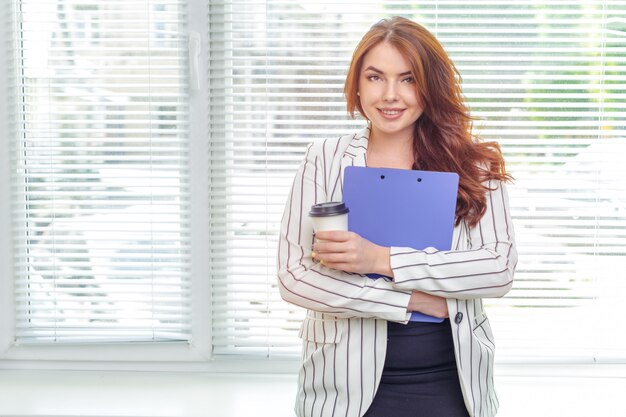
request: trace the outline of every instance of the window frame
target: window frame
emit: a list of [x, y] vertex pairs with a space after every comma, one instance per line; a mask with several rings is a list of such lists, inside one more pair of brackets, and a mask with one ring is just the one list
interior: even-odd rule
[[[263, 62], [263, 54], [266, 53], [265, 61], [269, 61], [274, 60], [278, 62], [280, 67], [280, 62], [289, 59], [282, 55], [283, 51], [278, 45], [285, 46], [285, 54], [289, 51], [296, 48], [297, 40], [295, 39], [298, 35], [292, 37], [288, 37], [293, 33], [300, 34], [300, 31], [307, 33], [315, 31], [318, 29], [310, 29], [305, 25], [310, 24], [312, 25], [319, 21], [324, 21], [317, 16], [315, 18], [308, 16], [306, 19], [298, 20], [302, 14], [307, 14], [301, 10], [294, 11], [293, 14], [297, 16], [291, 20], [289, 19], [288, 12], [283, 13], [287, 16], [278, 16], [282, 11], [279, 7], [278, 3], [267, 2], [267, 6], [263, 3], [255, 3], [257, 9], [246, 10], [245, 8], [237, 7], [241, 5], [241, 2], [233, 2], [225, 1], [223, 2], [218, 2], [217, 7], [222, 6], [224, 10], [222, 12], [227, 15], [226, 20], [233, 22], [233, 28], [237, 22], [238, 27], [233, 30], [234, 35], [230, 36], [237, 36], [240, 45], [243, 45], [243, 51], [240, 56], [235, 59], [244, 62], [241, 67], [242, 68], [248, 70], [252, 68], [259, 70], [257, 74], [262, 74], [257, 77], [256, 84], [252, 82], [252, 76], [246, 77], [240, 76], [247, 79], [239, 87], [239, 98], [246, 95], [248, 92], [247, 88], [256, 93], [256, 96], [261, 96], [262, 94], [263, 81], [261, 79], [264, 73], [262, 64], [255, 66], [249, 63], [255, 58]], [[551, 316], [550, 305], [547, 306], [539, 304], [538, 307], [543, 308], [533, 317], [528, 317], [531, 315], [521, 315], [524, 317], [516, 317], [520, 322], [529, 325], [524, 329], [522, 328], [515, 323], [511, 326], [503, 321], [498, 324], [504, 327], [508, 326], [509, 335], [515, 335], [515, 337], [509, 338], [517, 343], [510, 345], [515, 349], [509, 349], [509, 352], [498, 350], [497, 359], [500, 363], [514, 363], [518, 364], [529, 363], [552, 364], [550, 363], [559, 364], [575, 363], [580, 364], [609, 363], [609, 364], [626, 363], [626, 357], [620, 356], [620, 352], [616, 350], [606, 349], [606, 351], [587, 349], [586, 345], [582, 348], [576, 349], [576, 345], [570, 345], [574, 347], [563, 349], [560, 346], [553, 348], [547, 344], [544, 349], [544, 345], [536, 344], [542, 348], [534, 350], [535, 346], [531, 346], [531, 353], [524, 352], [525, 346], [523, 342], [526, 338], [532, 342], [541, 341], [540, 338], [536, 338], [536, 340], [531, 337], [531, 327], [534, 320], [542, 320], [549, 317], [552, 321], [544, 320], [550, 324], [548, 326], [544, 326], [542, 336], [545, 332], [546, 337], [553, 340], [559, 340], [551, 338], [553, 337], [553, 328], [559, 328], [557, 327], [550, 328], [551, 323], [557, 323], [557, 325], [561, 323], [568, 325], [575, 329], [578, 322], [577, 317], [565, 308], [558, 312], [562, 314], [555, 318]], [[478, 116], [476, 122], [477, 132], [481, 133], [488, 132], [488, 135], [481, 135], [488, 140], [500, 140], [494, 136], [499, 136], [499, 131], [506, 127], [507, 119], [504, 123], [499, 119], [510, 115], [513, 120], [520, 116], [513, 111], [517, 109], [511, 109], [511, 114], [501, 113], [503, 114], [498, 113], [499, 107], [507, 107], [510, 103], [495, 103], [501, 106], [493, 106], [491, 101], [499, 101], [493, 98], [498, 93], [493, 93], [489, 95], [485, 94], [480, 88], [480, 83], [476, 83], [475, 85], [470, 85], [471, 89], [466, 88], [467, 84], [464, 85], [464, 89], [469, 102], [469, 99], [482, 99], [490, 100], [487, 104], [492, 105], [490, 106], [485, 105], [485, 109], [480, 110], [480, 115], [479, 117], [477, 112], [473, 113]], [[529, 67], [535, 59], [540, 62], [555, 60], [558, 60], [545, 52], [546, 51], [554, 50], [554, 45], [541, 45], [539, 41], [537, 42], [539, 46], [535, 48], [541, 52], [537, 58], [529, 52], [533, 52], [535, 45], [531, 47], [522, 48], [522, 51], [527, 51], [519, 54], [521, 58], [509, 56], [507, 54], [509, 53], [513, 55], [517, 54], [515, 47], [517, 45], [515, 40], [506, 42], [511, 42], [511, 45], [503, 44], [502, 49], [507, 53], [502, 62], [507, 62], [517, 60], [521, 61], [525, 63], [528, 62]], [[465, 68], [457, 63], [461, 72], [462, 79], [477, 79], [482, 80], [483, 78], [488, 79], [482, 74], [476, 75], [476, 72], [481, 72], [482, 70], [479, 65], [475, 65], [478, 60], [487, 59], [476, 55], [478, 52], [482, 52], [482, 48], [488, 49], [492, 47], [488, 45], [489, 43], [484, 33], [488, 33], [492, 30], [496, 29], [485, 29], [486, 32], [479, 30], [476, 33], [478, 38], [482, 38], [482, 41], [472, 48], [469, 48], [470, 52], [476, 54], [466, 59], [469, 64], [466, 64]], [[519, 125], [511, 124], [515, 133], [508, 133], [512, 136], [516, 134], [518, 135], [528, 135], [534, 138], [535, 131], [544, 131], [540, 129], [546, 128], [545, 133], [547, 136], [564, 135], [562, 125], [566, 124], [558, 117], [569, 117], [568, 113], [556, 117], [556, 121], [548, 119], [544, 121], [542, 126], [537, 127], [537, 126], [526, 127], [524, 123], [528, 123], [525, 118]], [[314, 96], [319, 93], [313, 83], [307, 83], [307, 87], [311, 89], [304, 92], [304, 94], [295, 94], [290, 84], [298, 81], [293, 81], [289, 75], [294, 75], [290, 73], [281, 80], [287, 85], [283, 90], [282, 87], [278, 81], [276, 83], [272, 77], [267, 77], [265, 88], [271, 92], [270, 96], [279, 96], [284, 91], [287, 92], [286, 96], [299, 96], [292, 100], [305, 100], [310, 96]], [[266, 7], [266, 10], [271, 17], [266, 18], [274, 22], [284, 22], [285, 27], [277, 26], [272, 27], [270, 31], [272, 35], [267, 32], [265, 33], [266, 38], [262, 32], [259, 34], [259, 38], [249, 45], [245, 44], [248, 38], [253, 36], [252, 30], [246, 24], [253, 21], [254, 17], [253, 13], [259, 15], [263, 13], [262, 7]], [[553, 93], [546, 93], [541, 89], [549, 88], [545, 86], [546, 82], [551, 88], [550, 82], [542, 81], [550, 78], [548, 76], [540, 72], [539, 75], [533, 75], [530, 80], [534, 80], [537, 83], [528, 82], [524, 88], [531, 91], [527, 94], [532, 98], [543, 98]], [[566, 269], [564, 273], [562, 268], [561, 271], [556, 267], [550, 265], [544, 266], [544, 264], [549, 264], [553, 262], [550, 258], [546, 263], [545, 258], [553, 254], [549, 249], [546, 254], [540, 252], [538, 253], [531, 251], [530, 264], [533, 264], [534, 257], [542, 259], [534, 263], [542, 264], [542, 268], [545, 268], [548, 274], [555, 272], [565, 276], [570, 271]], [[240, 118], [241, 126], [238, 126], [242, 136], [250, 135], [261, 131], [262, 127], [253, 126], [255, 119], [253, 118], [254, 114], [245, 114]], [[580, 15], [576, 14], [577, 18], [572, 20], [571, 26], [577, 30], [579, 26], [583, 25], [585, 21], [595, 22], [594, 18], [587, 17], [586, 13], [582, 5], [578, 4], [575, 2], [566, 2], [565, 6], [571, 7], [576, 10], [576, 13], [581, 13]], [[514, 297], [506, 296], [504, 300], [485, 299], [485, 309], [489, 312], [492, 319], [498, 315], [497, 310], [500, 305], [498, 303], [502, 302], [505, 307], [510, 300], [516, 298], [514, 293], [510, 295], [514, 295]], [[534, 210], [536, 208], [526, 202], [523, 193], [519, 192], [514, 196], [512, 191], [513, 187], [509, 188], [512, 206], [513, 206], [513, 200], [521, 207], [524, 209]], [[553, 163], [551, 152], [557, 153], [557, 159], [561, 157], [558, 156], [560, 150], [557, 146], [558, 151], [546, 151], [546, 157], [538, 156], [535, 161], [531, 159], [527, 165], [531, 165], [535, 162], [539, 162], [547, 165]], [[540, 114], [544, 111], [551, 117], [553, 116], [553, 109], [547, 108], [550, 106], [546, 106], [547, 110], [539, 106], [540, 110], [533, 110], [535, 106], [535, 102], [529, 101], [528, 103], [524, 102], [524, 106], [519, 106], [523, 109], [531, 109], [530, 112], [535, 111]], [[505, 94], [510, 94], [515, 98], [526, 97], [526, 93], [520, 93], [520, 88], [523, 84], [516, 85], [511, 86], [509, 81], [505, 81], [503, 89], [507, 87], [511, 88], [514, 92]], [[439, 35], [443, 34], [441, 39], [445, 39], [446, 34], [450, 35], [450, 39], [456, 39], [454, 36], [460, 35], [456, 32], [456, 28], [451, 28], [441, 25]], [[553, 69], [552, 65], [545, 64], [545, 66], [549, 67], [549, 71], [555, 71], [563, 72], [566, 79], [568, 73], [571, 69], [568, 63], [566, 65], [566, 69], [561, 69], [555, 63]], [[608, 2], [603, 2], [596, 7], [605, 7], [605, 11], [603, 15], [599, 9], [595, 9], [596, 5], [594, 4], [593, 12], [595, 16], [605, 16], [608, 8]], [[594, 26], [594, 33], [603, 35], [603, 49], [605, 44], [610, 44], [606, 35], [607, 31]], [[284, 43], [281, 45], [276, 33], [281, 33], [284, 31], [289, 40], [294, 42], [294, 45]], [[493, 327], [497, 342], [499, 342], [500, 335], [505, 334], [500, 332], [503, 328], [497, 329], [493, 322], [497, 321], [493, 319], [491, 323]], [[562, 42], [563, 38], [558, 35], [560, 29], [556, 28], [557, 29], [550, 27], [550, 29], [546, 29], [548, 38], [551, 30], [558, 34], [555, 42]], [[555, 89], [558, 90], [562, 87], [563, 91], [573, 90], [578, 87], [575, 85], [570, 85], [566, 82], [567, 86], [556, 86]], [[330, 30], [334, 31], [336, 28], [339, 33], [344, 33], [350, 30], [348, 26], [344, 27], [336, 25]], [[323, 49], [323, 46], [312, 43], [305, 45], [308, 46], [313, 45], [309, 51], [314, 54], [319, 50], [315, 48]], [[217, 50], [223, 49], [225, 51], [236, 51], [236, 46], [230, 45], [224, 45], [222, 49], [217, 45]], [[550, 7], [554, 5], [554, 2], [543, 2], [538, 4], [538, 6], [549, 8], [551, 13], [553, 11]], [[345, 130], [338, 134], [334, 131], [328, 135], [328, 138], [335, 138], [341, 134], [351, 133]], [[308, 59], [311, 57], [299, 55], [293, 61], [302, 65], [301, 60]], [[516, 160], [514, 155], [515, 151], [513, 151], [512, 157], [506, 159], [510, 166], [515, 164]], [[524, 268], [518, 268], [518, 272], [519, 278], [523, 278], [523, 274], [530, 275], [527, 271], [519, 270]], [[528, 286], [536, 285], [540, 291], [549, 290], [551, 289], [548, 287], [540, 287], [541, 284], [533, 284]], [[323, 123], [326, 121], [312, 120], [307, 119], [306, 124], [314, 124], [317, 122]], [[535, 150], [519, 152], [523, 154], [527, 153], [529, 154], [542, 153]], [[504, 12], [495, 9], [493, 10], [489, 10], [494, 16]], [[266, 112], [266, 120], [270, 120], [273, 109]], [[494, 2], [482, 2], [472, 2], [480, 5], [487, 4], [493, 6]], [[468, 24], [475, 24], [474, 20], [482, 21], [482, 19], [474, 17], [470, 22], [468, 18]], [[534, 240], [527, 239], [524, 249], [527, 249], [532, 246], [528, 244], [529, 240], [532, 244]], [[515, 143], [515, 139], [513, 139], [513, 150], [516, 147], [523, 148], [519, 143]], [[596, 132], [598, 137], [604, 137], [603, 132], [599, 130], [597, 133], [594, 129], [594, 137]], [[568, 251], [564, 254], [575, 256], [577, 252], [573, 251]], [[580, 310], [574, 312], [582, 316], [587, 312], [582, 310]], [[427, 2], [431, 7], [435, 7], [435, 11], [437, 2]], [[277, 79], [278, 79], [280, 72], [275, 74], [270, 71], [267, 72], [270, 73]], [[560, 127], [558, 133], [553, 133], [554, 126]], [[588, 341], [595, 341], [593, 336], [589, 337], [590, 336], [586, 333]], [[266, 96], [258, 100], [265, 101], [272, 101]], [[268, 108], [275, 104], [277, 109], [280, 106], [275, 102], [271, 102]], [[269, 45], [269, 49], [263, 50], [262, 45], [264, 44]], [[576, 104], [581, 104], [575, 101], [571, 107], [574, 109], [577, 108]], [[578, 60], [582, 61], [586, 59], [576, 56], [574, 61]], [[554, 299], [562, 298], [568, 300], [570, 299], [566, 296], [560, 297], [555, 296]], [[335, 98], [339, 96], [340, 93], [338, 87], [336, 90]], [[276, 140], [276, 137], [267, 136], [267, 140]], [[599, 66], [603, 68], [604, 62], [603, 64], [591, 65], [595, 68]], [[518, 64], [522, 69], [526, 69], [526, 64]], [[261, 113], [263, 111], [258, 108], [252, 108], [258, 112], [256, 113]], [[521, 296], [520, 299], [533, 298], [532, 295], [528, 297]], [[509, 78], [503, 77], [504, 80], [514, 79], [509, 74]], [[431, 20], [425, 19], [425, 21], [430, 21], [432, 24], [432, 13], [429, 16]], [[558, 17], [559, 22], [566, 22], [566, 19], [562, 19]], [[604, 23], [610, 20], [602, 20], [603, 27], [607, 26]], [[580, 52], [579, 48], [575, 47], [569, 48]], [[598, 78], [598, 82], [604, 82], [604, 78]], [[528, 139], [524, 136], [520, 141], [520, 143]], [[529, 141], [528, 145], [535, 146], [534, 142]], [[530, 266], [531, 272], [535, 272], [534, 266]], [[253, 90], [252, 87], [260, 87], [258, 91]], [[525, 42], [529, 42], [525, 35], [523, 38]], [[488, 75], [494, 78], [494, 75], [487, 71]], [[354, 16], [349, 13], [344, 13], [352, 18]], [[229, 94], [233, 95], [237, 94], [237, 92], [229, 92]], [[253, 127], [243, 127], [246, 123]], [[533, 29], [527, 29], [534, 34], [533, 30], [535, 30], [533, 25]], [[298, 50], [301, 52], [305, 51], [304, 47]], [[518, 11], [519, 14], [527, 13], [524, 11]], [[229, 35], [224, 35], [223, 38], [228, 39]], [[545, 208], [540, 205], [539, 204], [539, 210]], [[574, 340], [569, 337], [563, 340]], [[353, 31], [351, 34], [360, 33], [360, 32]], [[324, 137], [318, 137], [320, 141], [324, 139]], [[545, 298], [549, 300], [552, 297], [546, 296]], [[569, 36], [565, 42], [570, 42]], [[498, 85], [495, 83], [489, 83], [489, 85]], [[318, 130], [326, 131], [324, 127]], [[524, 188], [518, 188], [518, 190], [524, 191]], [[338, 75], [335, 71], [333, 78]], [[529, 258], [528, 257], [524, 259], [527, 263]], [[543, 39], [539, 35], [536, 39]], [[244, 113], [244, 111], [240, 109], [239, 113]], [[242, 157], [241, 159], [245, 165], [245, 161]], [[599, 106], [604, 106], [604, 101]], [[451, 2], [455, 4], [463, 2]], [[350, 23], [350, 19], [347, 19], [347, 23]], [[297, 26], [301, 23], [305, 23], [301, 26]], [[273, 45], [271, 41], [277, 41]], [[489, 81], [483, 81], [486, 85]], [[223, 113], [225, 117], [227, 117], [227, 113]], [[304, 124], [306, 123], [300, 120], [298, 121]], [[562, 158], [563, 161], [567, 161], [566, 158]], [[543, 301], [542, 297], [535, 297], [542, 300]], [[558, 11], [553, 14], [559, 15]], [[253, 52], [259, 54], [254, 56]], [[536, 250], [541, 251], [543, 247]], [[542, 274], [539, 279], [544, 278]], [[612, 55], [605, 52], [605, 55]], [[254, 103], [251, 99], [251, 102], [245, 104]], [[332, 121], [338, 124], [333, 118]], [[519, 232], [518, 238], [522, 235]], [[438, 15], [438, 10], [434, 13]], [[262, 23], [267, 24], [267, 20]], [[276, 35], [276, 39], [271, 37]], [[516, 72], [520, 68], [515, 68]], [[495, 112], [495, 117], [491, 118]], [[485, 117], [484, 121], [480, 117]], [[519, 244], [522, 239], [518, 239]], [[549, 203], [546, 207], [550, 208]], [[229, 14], [232, 10], [232, 16]], [[525, 30], [520, 30], [521, 32], [525, 32]], [[456, 49], [452, 48], [450, 49], [453, 51]], [[463, 71], [466, 71], [470, 74], [467, 74]], [[560, 104], [556, 102], [557, 107]], [[539, 220], [545, 220], [540, 217]], [[567, 335], [572, 336], [569, 332]], [[344, 6], [347, 2], [343, 2]], [[270, 9], [273, 5], [274, 9]], [[267, 56], [271, 56], [271, 58], [267, 58]], [[495, 111], [492, 107], [496, 107]], [[289, 126], [289, 128], [293, 128], [293, 126]], [[258, 143], [262, 142], [262, 139], [258, 142]], [[564, 233], [568, 233], [566, 229]], [[520, 279], [520, 281], [524, 281], [524, 279]], [[522, 307], [526, 307], [526, 305], [522, 305]], [[591, 317], [591, 315], [587, 315], [587, 317]], [[547, 161], [542, 160], [547, 158]], [[543, 198], [539, 198], [541, 199], [550, 200]], [[470, 3], [468, 7], [472, 6]], [[273, 87], [276, 89], [272, 91]], [[607, 90], [611, 91], [608, 87]], [[546, 211], [550, 214], [549, 210]], [[329, 19], [330, 22], [333, 19]], [[507, 101], [506, 99], [501, 101]], [[291, 164], [294, 161], [290, 161]], [[546, 171], [550, 171], [547, 168]], [[570, 208], [567, 205], [566, 208]], [[559, 256], [562, 254], [556, 254]], [[530, 288], [532, 291], [534, 288]], [[282, 5], [283, 3], [278, 2]], [[534, 7], [535, 5], [529, 6]], [[526, 22], [525, 24], [530, 24]], [[304, 146], [302, 148], [304, 151]], [[532, 279], [527, 281], [532, 281]], [[521, 289], [525, 290], [526, 288]]]
[[[239, 357], [213, 356], [211, 342], [210, 258], [208, 254], [210, 249], [209, 204], [209, 108], [209, 82], [208, 35], [210, 31], [208, 13], [209, 2], [205, 0], [188, 0], [187, 5], [190, 48], [191, 89], [189, 95], [189, 156], [190, 180], [191, 263], [192, 305], [192, 343], [170, 343], [62, 344], [58, 345], [48, 344], [21, 346], [14, 343], [15, 303], [14, 299], [12, 238], [8, 232], [0, 234], [0, 323], [0, 369], [155, 370], [176, 370], [222, 372], [294, 372], [299, 362], [298, 357], [264, 359]], [[626, 364], [626, 357], [591, 361], [564, 357], [560, 360], [536, 358], [508, 357], [500, 355], [496, 362], [511, 364], [523, 370], [525, 365], [588, 365], [615, 364], [616, 368], [623, 369]], [[0, 138], [0, 196], [11, 195], [9, 137], [3, 134]], [[0, 21], [5, 29], [0, 34], [0, 67], [11, 69], [6, 36], [10, 36], [11, 4], [0, 7]], [[7, 231], [12, 229], [10, 199], [0, 197], [0, 230]], [[0, 125], [5, 132], [12, 131], [7, 98], [0, 101]], [[7, 92], [13, 88], [8, 77], [1, 76], [0, 91]], [[200, 48], [195, 50], [191, 43], [199, 41]]]
[[[0, 234], [0, 259], [4, 261], [0, 263], [0, 352], [5, 352], [10, 345], [12, 327], [14, 322], [12, 273], [13, 263], [11, 236], [9, 232], [12, 228], [10, 210], [11, 204], [8, 198], [0, 198], [0, 230], [5, 231]], [[10, 154], [7, 135], [0, 135], [0, 196], [10, 195], [10, 183], [9, 178], [11, 173], [10, 162]], [[11, 8], [6, 5], [0, 9], [0, 24], [4, 29], [0, 33], [0, 67], [8, 70], [10, 62], [6, 39], [11, 30], [8, 19]], [[8, 111], [9, 99], [1, 99], [0, 104], [0, 128], [5, 132], [12, 130]], [[9, 77], [4, 74], [0, 78], [0, 91], [9, 92]]]
[[[20, 345], [15, 343], [15, 311], [13, 265], [13, 250], [11, 233], [1, 233], [0, 238], [0, 258], [9, 262], [0, 262], [0, 367], [13, 367], [18, 361], [24, 368], [37, 368], [43, 364], [54, 369], [82, 368], [97, 369], [105, 362], [117, 362], [142, 368], [151, 362], [161, 362], [167, 367], [175, 363], [191, 363], [204, 364], [211, 359], [210, 304], [206, 294], [210, 294], [209, 267], [207, 256], [209, 240], [208, 208], [208, 169], [207, 165], [208, 145], [208, 95], [200, 93], [207, 90], [208, 71], [207, 67], [208, 3], [201, 0], [189, 0], [186, 5], [188, 18], [187, 22], [190, 56], [190, 77], [192, 81], [189, 93], [189, 139], [190, 199], [191, 247], [192, 318], [191, 322], [192, 342], [95, 343], [91, 344], [66, 343], [54, 344]], [[12, 69], [11, 50], [6, 48], [14, 33], [12, 18], [14, 5], [10, 3], [0, 10], [0, 21], [5, 29], [0, 34], [0, 62], [3, 68]], [[3, 135], [0, 139], [0, 195], [11, 195], [11, 178], [10, 135]], [[11, 202], [5, 198], [0, 200], [0, 224], [2, 230], [12, 231]], [[0, 124], [5, 132], [15, 132], [8, 110], [9, 100], [0, 100]], [[0, 80], [0, 91], [12, 91], [10, 77], [2, 76]]]

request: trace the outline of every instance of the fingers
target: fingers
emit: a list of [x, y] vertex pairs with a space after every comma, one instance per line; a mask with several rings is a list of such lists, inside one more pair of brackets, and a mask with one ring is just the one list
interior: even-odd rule
[[409, 309], [412, 311], [418, 311], [425, 314], [441, 318], [446, 318], [449, 314], [446, 299], [436, 296], [418, 291], [414, 291], [411, 295], [411, 298], [409, 302]]
[[345, 261], [332, 262], [328, 260], [322, 260], [324, 259], [320, 260], [319, 261], [319, 262], [322, 266], [327, 267], [333, 269], [340, 270], [346, 272], [356, 272], [353, 264], [344, 262]]
[[347, 231], [320, 231], [315, 233], [315, 238], [319, 240], [338, 242], [344, 242], [350, 240], [353, 234], [355, 233]]
[[313, 259], [319, 261], [321, 265], [331, 268], [351, 272], [360, 273], [369, 269], [372, 266], [367, 264], [368, 260], [368, 256], [366, 241], [357, 234], [353, 232], [343, 231], [326, 231], [316, 233], [311, 255]]
[[319, 261], [324, 265], [339, 263], [345, 263], [349, 264], [354, 263], [357, 259], [356, 255], [351, 253], [323, 253], [313, 252], [312, 255], [313, 258]]
[[361, 238], [356, 234], [352, 232], [340, 231], [327, 231], [316, 233], [313, 247], [313, 251], [317, 253], [340, 252], [345, 252], [357, 249]]
[[313, 246], [313, 251], [318, 254], [325, 253], [343, 253], [349, 250], [350, 246], [342, 242], [335, 242], [325, 241], [321, 242], [317, 241]]
[[348, 251], [344, 252], [320, 252], [314, 251], [311, 255], [313, 259], [319, 262], [323, 266], [330, 268], [347, 272], [359, 272], [359, 263], [358, 255], [353, 252]]

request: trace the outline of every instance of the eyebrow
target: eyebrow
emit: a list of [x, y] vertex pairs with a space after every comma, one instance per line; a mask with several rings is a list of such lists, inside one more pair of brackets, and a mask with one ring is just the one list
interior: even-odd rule
[[[366, 71], [370, 70], [380, 74], [384, 74], [384, 72], [372, 66], [368, 66], [364, 71]], [[411, 71], [408, 71], [398, 74], [400, 76], [411, 75], [412, 73]]]

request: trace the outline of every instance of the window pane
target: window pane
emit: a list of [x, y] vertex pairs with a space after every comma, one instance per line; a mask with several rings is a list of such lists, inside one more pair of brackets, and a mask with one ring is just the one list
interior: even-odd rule
[[14, 142], [14, 222], [16, 259], [17, 336], [20, 343], [90, 341], [189, 340], [189, 250], [187, 144], [188, 139], [186, 87], [187, 79], [185, 9], [180, 1], [94, 1], [90, 2], [17, 0], [14, 5], [15, 39], [14, 46], [18, 79], [16, 115], [19, 123]]
[[516, 182], [510, 188], [520, 255], [515, 287], [504, 299], [487, 300], [501, 356], [561, 357], [565, 354], [586, 358], [623, 357], [626, 350], [626, 328], [617, 312], [619, 298], [626, 288], [616, 272], [626, 266], [626, 173], [622, 159], [626, 138], [626, 63], [624, 46], [626, 5], [622, 2], [606, 1], [511, 2], [507, 1], [382, 1], [300, 2], [235, 0], [210, 2], [211, 36], [211, 203], [214, 346], [217, 354], [243, 354], [276, 355], [299, 352], [300, 343], [296, 335], [303, 312], [281, 300], [276, 289], [275, 266], [276, 236], [288, 190], [307, 143], [352, 132], [365, 123], [348, 119], [341, 91], [349, 59], [361, 35], [382, 16], [399, 14], [413, 19], [429, 28], [442, 42], [462, 73], [464, 90], [481, 137], [499, 142]]

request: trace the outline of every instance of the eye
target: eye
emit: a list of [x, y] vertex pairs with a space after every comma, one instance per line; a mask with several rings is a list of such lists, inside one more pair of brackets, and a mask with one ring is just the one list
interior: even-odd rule
[[377, 81], [381, 79], [378, 75], [368, 75], [367, 78], [370, 81]]
[[406, 83], [411, 83], [411, 84], [415, 82], [415, 79], [412, 77], [407, 77], [402, 80], [402, 81]]

